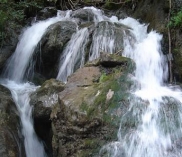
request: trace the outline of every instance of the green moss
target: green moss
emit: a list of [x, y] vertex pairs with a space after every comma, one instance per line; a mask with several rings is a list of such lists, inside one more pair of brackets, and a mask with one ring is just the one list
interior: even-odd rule
[[109, 76], [107, 75], [105, 74], [107, 73], [103, 73], [100, 78], [99, 80], [100, 84], [101, 82], [105, 82], [105, 81], [109, 80]]
[[25, 9], [32, 8], [32, 7], [37, 9], [36, 10], [40, 9], [41, 8], [40, 5], [36, 4], [38, 3], [34, 1], [26, 2], [28, 1], [20, 1], [16, 2], [8, 0], [0, 0], [0, 43], [2, 47], [5, 43], [6, 44], [5, 40], [13, 35], [15, 35], [10, 31], [18, 30], [16, 29], [20, 28], [26, 15], [25, 14]]
[[[115, 67], [117, 68], [107, 69], [103, 69], [102, 71], [102, 75], [100, 76], [99, 83], [95, 83], [93, 88], [95, 92], [94, 92], [92, 96], [90, 96], [94, 98], [94, 103], [90, 103], [93, 105], [90, 105], [85, 102], [84, 101], [80, 107], [81, 111], [83, 111], [87, 113], [88, 119], [93, 119], [98, 117], [102, 120], [103, 126], [103, 127], [110, 128], [109, 132], [102, 136], [102, 139], [92, 139], [88, 138], [83, 141], [83, 147], [75, 154], [78, 156], [82, 157], [86, 157], [98, 155], [98, 153], [103, 145], [109, 141], [111, 141], [116, 140], [117, 136], [117, 133], [121, 119], [121, 115], [116, 112], [120, 111], [120, 109], [122, 113], [126, 112], [127, 108], [126, 103], [128, 99], [129, 95], [129, 88], [131, 87], [132, 83], [128, 79], [127, 74], [129, 73], [122, 71], [123, 67]], [[109, 90], [114, 91], [114, 93], [111, 99], [107, 100], [106, 101], [107, 95]], [[133, 122], [131, 118], [132, 123], [131, 126], [135, 125], [135, 121]], [[129, 125], [124, 120], [123, 124]]]

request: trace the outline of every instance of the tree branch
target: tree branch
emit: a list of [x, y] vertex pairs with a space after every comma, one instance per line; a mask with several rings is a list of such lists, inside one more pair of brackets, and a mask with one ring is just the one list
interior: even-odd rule
[[[169, 63], [169, 80], [171, 84], [173, 80], [172, 67], [172, 61], [170, 58]], [[171, 48], [171, 36], [170, 27], [168, 27], [168, 33], [169, 47], [169, 55], [172, 55]], [[171, 0], [169, 0], [169, 7], [168, 20], [168, 24], [170, 21], [171, 11], [172, 5]]]

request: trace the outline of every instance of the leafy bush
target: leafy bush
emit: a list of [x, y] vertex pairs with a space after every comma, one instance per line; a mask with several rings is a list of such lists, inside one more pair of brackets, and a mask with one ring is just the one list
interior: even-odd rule
[[170, 20], [169, 25], [171, 27], [182, 27], [182, 7], [180, 11], [179, 11], [175, 14], [173, 13]]
[[4, 42], [5, 44], [5, 39], [13, 35], [11, 31], [13, 31], [20, 27], [21, 26], [23, 22], [25, 17], [25, 13], [24, 12], [26, 8], [34, 7], [35, 8], [40, 8], [40, 7], [36, 2], [32, 1], [30, 2], [26, 1], [22, 1], [16, 2], [12, 0], [0, 0], [0, 46], [3, 46]]

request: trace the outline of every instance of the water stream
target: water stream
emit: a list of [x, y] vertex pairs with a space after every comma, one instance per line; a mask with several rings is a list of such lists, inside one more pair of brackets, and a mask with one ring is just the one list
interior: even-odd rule
[[72, 11], [68, 11], [64, 12], [58, 12], [58, 13], [57, 17], [51, 18], [44, 21], [41, 21], [36, 23], [24, 30], [22, 34], [19, 42], [17, 46], [15, 51], [10, 59], [9, 59], [3, 75], [4, 80], [1, 81], [1, 84], [5, 86], [10, 89], [13, 98], [19, 112], [22, 128], [22, 133], [24, 137], [24, 141], [26, 156], [29, 157], [45, 157], [47, 156], [44, 150], [44, 147], [42, 143], [38, 138], [34, 130], [33, 124], [32, 113], [32, 106], [29, 105], [30, 97], [29, 99], [30, 94], [38, 88], [34, 84], [27, 82], [26, 83], [25, 77], [27, 68], [31, 68], [27, 66], [32, 64], [30, 64], [32, 57], [35, 49], [37, 45], [46, 31], [48, 27], [52, 24], [62, 20], [66, 20], [69, 16], [71, 12]]
[[[118, 140], [110, 143], [104, 146], [101, 151], [106, 150], [108, 151], [108, 156], [115, 157], [182, 157], [182, 151], [182, 91], [177, 87], [168, 85], [164, 83], [167, 80], [168, 74], [167, 62], [161, 50], [161, 44], [162, 36], [154, 31], [147, 33], [147, 25], [141, 24], [136, 19], [128, 18], [119, 20], [115, 17], [108, 18], [99, 10], [93, 7], [89, 7], [95, 15], [94, 21], [96, 26], [100, 22], [105, 20], [113, 24], [116, 23], [126, 25], [132, 29], [129, 30], [133, 37], [131, 41], [131, 36], [123, 38], [124, 46], [123, 55], [134, 60], [136, 64], [136, 69], [132, 78], [135, 82], [136, 86], [130, 90], [133, 98], [129, 99], [130, 103], [129, 108], [125, 115], [121, 117], [121, 121], [118, 133]], [[1, 83], [10, 89], [14, 100], [17, 106], [20, 115], [22, 126], [22, 133], [24, 137], [25, 148], [27, 157], [45, 157], [46, 155], [43, 145], [36, 136], [33, 126], [32, 113], [32, 108], [29, 104], [29, 95], [39, 87], [25, 81], [24, 77], [35, 48], [41, 39], [47, 28], [52, 24], [58, 21], [69, 19], [70, 20], [75, 20], [70, 17], [71, 11], [67, 11], [57, 17], [36, 23], [24, 31], [13, 55], [8, 62], [4, 75], [6, 79]], [[78, 29], [69, 42], [63, 52], [63, 54], [60, 58], [60, 66], [57, 78], [58, 79], [66, 82], [68, 76], [72, 74], [76, 69], [82, 67], [85, 62], [85, 48], [87, 44], [89, 36], [89, 32], [87, 28], [81, 28], [83, 29]], [[114, 34], [110, 27], [106, 24], [106, 31], [97, 32], [93, 33], [92, 43], [89, 52], [90, 53], [89, 60], [97, 59], [100, 55], [100, 50], [109, 53], [115, 53], [115, 41]], [[129, 127], [127, 132], [125, 126], [125, 120], [128, 115], [132, 121], [134, 121], [135, 126]]]
[[65, 49], [64, 48], [63, 55], [61, 55], [60, 61], [59, 70], [58, 74], [57, 79], [62, 81], [65, 82], [67, 81], [67, 77], [72, 74], [75, 70], [83, 66], [85, 62], [85, 51], [86, 45], [88, 41], [89, 33], [87, 28], [84, 28], [79, 30], [74, 34], [73, 35]]
[[[161, 50], [161, 45], [162, 35], [161, 35], [154, 31], [147, 33], [147, 25], [141, 24], [136, 20], [131, 18], [126, 18], [126, 19], [118, 21], [132, 28], [131, 32], [132, 32], [135, 38], [135, 43], [131, 42], [129, 39], [125, 38], [125, 46], [123, 55], [134, 60], [136, 64], [136, 69], [134, 72], [133, 80], [135, 81], [135, 88], [131, 90], [132, 98], [128, 98], [130, 105], [128, 110], [121, 119], [120, 127], [118, 131], [118, 141], [109, 144], [103, 147], [102, 152], [107, 149], [109, 156], [116, 157], [122, 156], [127, 157], [178, 157], [182, 156], [181, 144], [182, 132], [182, 93], [179, 87], [171, 86], [164, 83], [167, 79], [168, 75], [168, 67], [166, 59]], [[128, 118], [129, 123], [125, 121]], [[126, 126], [125, 127], [126, 123], [130, 125]]]

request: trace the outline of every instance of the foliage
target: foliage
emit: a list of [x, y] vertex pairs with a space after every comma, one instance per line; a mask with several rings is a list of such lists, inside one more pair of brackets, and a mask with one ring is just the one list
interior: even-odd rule
[[104, 8], [108, 9], [112, 9], [110, 10], [115, 9], [121, 8], [119, 7], [129, 2], [131, 2], [131, 0], [121, 0], [123, 1], [119, 0], [106, 0], [104, 6]]
[[182, 9], [181, 7], [180, 11], [179, 11], [176, 13], [172, 13], [172, 14], [169, 24], [170, 27], [177, 27], [181, 28], [182, 26]]
[[25, 17], [25, 9], [32, 7], [36, 8], [40, 8], [40, 7], [36, 2], [32, 1], [30, 2], [26, 1], [22, 1], [16, 2], [12, 0], [0, 0], [0, 43], [1, 47], [5, 42], [5, 39], [11, 36], [12, 35], [11, 31], [15, 30], [21, 26]]

